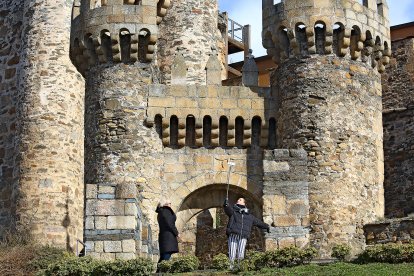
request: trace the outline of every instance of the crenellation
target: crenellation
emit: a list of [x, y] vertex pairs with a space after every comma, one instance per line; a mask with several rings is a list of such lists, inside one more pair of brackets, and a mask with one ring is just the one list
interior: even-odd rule
[[[282, 3], [276, 4], [271, 15], [263, 16], [263, 33], [264, 37], [269, 37], [264, 45], [269, 50], [268, 54], [274, 55], [276, 62], [282, 62], [287, 59], [292, 57], [305, 58], [309, 55], [318, 54], [332, 54], [330, 47], [333, 44], [333, 52], [340, 57], [350, 56], [353, 60], [361, 58], [359, 54], [355, 54], [356, 47], [351, 46], [352, 32], [366, 33], [368, 30], [379, 40], [379, 44], [384, 45], [385, 42], [389, 43], [390, 38], [389, 33], [389, 22], [382, 16], [376, 15], [370, 16], [377, 8], [369, 8], [370, 4], [366, 7], [354, 1], [346, 1], [339, 6], [328, 1], [306, 1], [304, 2], [287, 0]], [[373, 58], [372, 66], [381, 72], [385, 69], [383, 65], [388, 59], [384, 59], [378, 65], [379, 55], [377, 50]], [[317, 52], [315, 47], [321, 39], [326, 41], [325, 53], [320, 50]], [[322, 23], [326, 28], [324, 35], [320, 30], [315, 38], [315, 26]], [[360, 36], [358, 40], [358, 51], [361, 51], [362, 44], [365, 40], [365, 36]], [[297, 9], [301, 9], [301, 14], [297, 16]], [[364, 60], [369, 56], [367, 51]], [[276, 46], [273, 45], [280, 45], [280, 49]]]

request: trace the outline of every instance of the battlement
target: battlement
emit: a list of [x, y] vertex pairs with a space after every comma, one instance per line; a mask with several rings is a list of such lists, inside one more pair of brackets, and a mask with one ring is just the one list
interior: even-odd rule
[[158, 37], [158, 28], [157, 26], [165, 15], [170, 4], [169, 0], [79, 0], [74, 2], [72, 16], [71, 51], [71, 57], [73, 62], [82, 74], [91, 66], [110, 62], [117, 63], [123, 62], [126, 63], [139, 61], [142, 62], [148, 62], [152, 60], [156, 42]]
[[333, 1], [307, 0], [309, 1], [286, 0], [274, 5], [272, 0], [263, 0], [263, 30], [262, 34], [264, 46], [277, 63], [293, 57], [304, 58], [316, 54], [322, 55], [335, 54], [340, 57], [345, 57], [369, 63], [380, 72], [383, 72], [391, 54], [390, 43], [390, 35], [387, 4], [385, 0], [371, 0], [357, 1], [353, 0]]
[[147, 125], [155, 125], [165, 147], [179, 148], [186, 146], [194, 148], [205, 147], [209, 148], [218, 147], [233, 147], [244, 148], [252, 146], [267, 148], [275, 148], [276, 138], [276, 114], [275, 101], [270, 89], [257, 87], [258, 83], [258, 69], [252, 57], [246, 62], [243, 68], [243, 81], [245, 86], [221, 86], [221, 69], [220, 62], [215, 54], [211, 55], [206, 65], [206, 85], [187, 85], [187, 68], [183, 56], [179, 54], [175, 57], [172, 67], [172, 76], [171, 85], [153, 85], [149, 86], [147, 117], [146, 119]]

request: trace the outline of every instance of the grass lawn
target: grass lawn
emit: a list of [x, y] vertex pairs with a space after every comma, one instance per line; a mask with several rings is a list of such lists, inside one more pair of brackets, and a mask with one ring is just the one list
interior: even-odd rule
[[260, 271], [250, 272], [240, 272], [238, 275], [230, 272], [198, 272], [182, 274], [180, 275], [193, 276], [220, 276], [225, 275], [262, 276], [378, 276], [414, 276], [414, 263], [406, 264], [382, 264], [377, 263], [364, 265], [360, 265], [345, 263], [335, 263], [337, 264], [325, 265], [306, 265], [295, 267], [279, 269], [264, 269]]
[[313, 265], [301, 266], [283, 269], [265, 270], [249, 274], [248, 272], [242, 275], [286, 275], [286, 276], [290, 275], [301, 276], [309, 275], [316, 276], [314, 275], [339, 276], [349, 276], [353, 275], [360, 276], [367, 276], [371, 275], [380, 276], [402, 275], [406, 276], [410, 275], [414, 275], [414, 264], [375, 264], [360, 265], [345, 263], [336, 263], [338, 264], [326, 265], [325, 266]]

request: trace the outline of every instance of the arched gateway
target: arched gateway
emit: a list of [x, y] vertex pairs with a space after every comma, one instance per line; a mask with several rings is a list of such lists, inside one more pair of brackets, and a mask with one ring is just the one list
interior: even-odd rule
[[[185, 253], [190, 253], [194, 254], [204, 263], [208, 264], [211, 260], [213, 256], [219, 253], [227, 253], [227, 238], [225, 231], [228, 219], [224, 213], [222, 208], [224, 199], [227, 193], [227, 184], [211, 184], [201, 187], [190, 193], [187, 197], [183, 199], [177, 210], [177, 228], [181, 234], [180, 250]], [[234, 185], [230, 185], [229, 190], [229, 199], [230, 203], [235, 203], [238, 197], [245, 197], [249, 209], [252, 214], [261, 219], [263, 214], [262, 209], [263, 204], [261, 198], [253, 194], [241, 187]], [[256, 250], [264, 250], [264, 234], [256, 229], [252, 235], [247, 248], [252, 248]]]

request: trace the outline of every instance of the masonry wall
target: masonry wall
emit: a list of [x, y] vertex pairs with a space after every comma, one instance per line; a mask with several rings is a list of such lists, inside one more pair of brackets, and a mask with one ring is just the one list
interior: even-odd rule
[[277, 84], [278, 114], [278, 148], [303, 147], [308, 153], [308, 167], [310, 218], [312, 226], [311, 243], [321, 250], [321, 255], [328, 255], [331, 245], [337, 243], [349, 243], [355, 251], [361, 250], [365, 243], [362, 227], [364, 223], [370, 223], [383, 216], [384, 209], [383, 186], [382, 111], [380, 74], [371, 68], [371, 65], [330, 56], [313, 56], [306, 59], [291, 59], [280, 65], [273, 76], [273, 81]]
[[398, 218], [396, 219], [389, 219], [373, 224], [369, 224], [364, 226], [364, 231], [366, 239], [367, 245], [381, 244], [394, 243], [411, 243], [414, 238], [414, 218]]
[[85, 122], [86, 126], [86, 140], [85, 179], [87, 186], [86, 215], [86, 226], [85, 239], [88, 244], [87, 254], [104, 259], [125, 258], [134, 258], [135, 254], [151, 257], [158, 252], [157, 244], [152, 242], [151, 234], [152, 230], [148, 226], [147, 221], [154, 227], [155, 223], [153, 214], [161, 193], [160, 165], [163, 161], [158, 154], [162, 151], [162, 144], [155, 130], [145, 126], [146, 110], [148, 101], [147, 94], [147, 85], [152, 82], [152, 64], [136, 63], [127, 65], [121, 64], [113, 64], [109, 67], [105, 65], [91, 67], [87, 73], [86, 112]]
[[18, 91], [18, 76], [21, 71], [21, 59], [20, 57], [23, 44], [21, 43], [23, 28], [23, 13], [24, 1], [18, 0], [12, 1], [0, 1], [0, 78], [0, 237], [3, 231], [14, 224], [17, 198], [17, 188], [19, 172], [18, 167], [18, 156], [17, 127], [18, 121], [17, 117]]
[[171, 67], [175, 54], [180, 51], [183, 54], [188, 65], [188, 84], [205, 84], [205, 66], [208, 59], [212, 52], [213, 47], [217, 53], [219, 53], [223, 68], [225, 63], [225, 49], [224, 40], [218, 27], [218, 0], [177, 0], [171, 2], [171, 6], [168, 10], [167, 14], [159, 26], [158, 53], [157, 51], [158, 65], [162, 73], [162, 83], [170, 83], [171, 77]]
[[2, 164], [2, 206], [10, 211], [2, 212], [2, 227], [13, 225], [13, 220], [3, 220], [8, 215], [13, 215], [19, 229], [29, 229], [34, 239], [44, 244], [51, 244], [73, 250], [77, 239], [82, 239], [83, 225], [83, 80], [69, 60], [69, 42], [71, 3], [67, 1], [56, 1], [52, 3], [34, 1], [17, 1], [10, 3], [1, 3], [10, 13], [4, 12], [4, 53], [10, 57], [2, 60], [2, 109], [7, 111], [1, 114], [0, 124], [5, 130], [2, 134], [3, 149]]
[[46, 2], [35, 0], [25, 2], [24, 12], [25, 16], [23, 38], [21, 42], [24, 46], [21, 57], [22, 67], [19, 78], [19, 104], [17, 111], [19, 118], [19, 152], [20, 166], [18, 210], [20, 223], [28, 225], [35, 236], [42, 244], [51, 244], [73, 250], [77, 239], [82, 239], [83, 231], [83, 196], [84, 192], [83, 177], [83, 122], [84, 80], [69, 60], [69, 46], [71, 3], [63, 0]]
[[414, 38], [410, 38], [392, 42], [392, 57], [386, 73], [382, 74], [383, 92], [383, 102], [384, 112], [383, 117], [384, 135], [385, 177], [384, 185], [385, 193], [385, 213], [387, 217], [404, 217], [414, 212], [414, 141], [413, 137], [414, 127], [413, 119], [414, 113]]

